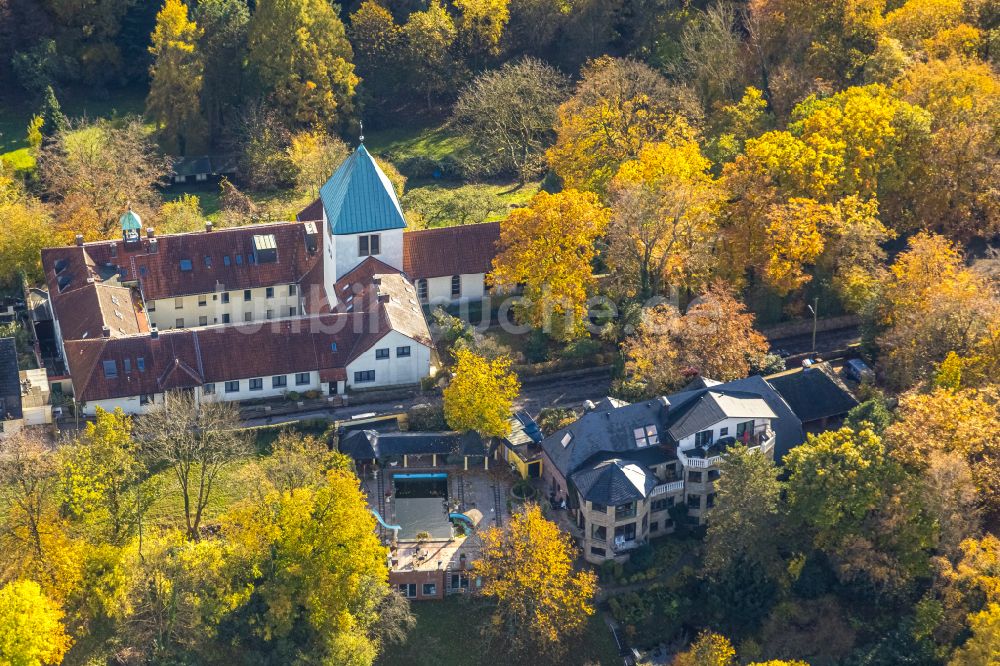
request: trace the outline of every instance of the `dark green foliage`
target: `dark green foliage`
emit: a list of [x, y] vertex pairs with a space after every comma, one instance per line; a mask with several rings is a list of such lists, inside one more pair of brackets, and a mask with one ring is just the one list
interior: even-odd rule
[[854, 429], [861, 428], [864, 423], [878, 434], [882, 434], [892, 421], [893, 417], [884, 397], [880, 392], [850, 410], [845, 420], [845, 425]]
[[68, 121], [66, 117], [63, 113], [59, 102], [51, 85], [48, 85], [45, 90], [42, 108], [40, 114], [42, 116], [43, 122], [40, 130], [43, 137], [47, 139], [68, 128]]

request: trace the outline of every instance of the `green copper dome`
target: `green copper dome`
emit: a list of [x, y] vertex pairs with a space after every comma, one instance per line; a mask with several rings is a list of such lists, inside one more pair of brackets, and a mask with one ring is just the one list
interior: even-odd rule
[[141, 217], [130, 208], [120, 217], [120, 224], [123, 231], [141, 231], [142, 227]]

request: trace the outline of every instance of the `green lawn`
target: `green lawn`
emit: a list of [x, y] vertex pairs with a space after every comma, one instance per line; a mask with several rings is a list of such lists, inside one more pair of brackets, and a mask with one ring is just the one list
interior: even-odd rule
[[445, 124], [426, 127], [411, 127], [399, 126], [365, 134], [365, 142], [371, 153], [389, 155], [393, 161], [416, 157], [421, 157], [433, 160], [439, 160], [459, 154], [470, 145], [469, 139], [451, 131]]
[[[92, 119], [107, 118], [129, 114], [142, 114], [145, 107], [146, 90], [142, 88], [127, 88], [110, 91], [102, 95], [94, 95], [92, 91], [71, 91], [61, 92], [59, 98], [63, 112], [71, 119], [84, 117]], [[13, 163], [16, 168], [31, 168], [35, 160], [26, 152], [27, 140], [26, 129], [31, 117], [39, 111], [36, 105], [15, 101], [5, 98], [0, 104], [0, 158]]]
[[[404, 644], [387, 646], [383, 654], [377, 661], [377, 666], [518, 666], [525, 662], [503, 659], [483, 638], [479, 630], [489, 622], [490, 609], [488, 601], [475, 597], [453, 596], [441, 601], [414, 602], [411, 607], [417, 619], [417, 625]], [[572, 643], [570, 660], [565, 662], [580, 666], [592, 665], [609, 666], [620, 664], [621, 660], [610, 632], [599, 616], [595, 614], [582, 638]]]
[[[249, 462], [237, 462], [226, 466], [218, 473], [203, 515], [203, 524], [210, 523], [222, 516], [233, 504], [248, 497], [254, 489], [246, 480]], [[184, 527], [183, 497], [179, 483], [173, 469], [169, 468], [158, 472], [147, 482], [155, 487], [155, 499], [147, 514], [147, 521], [164, 527]], [[197, 483], [197, 467], [190, 473], [192, 482]], [[192, 501], [197, 496], [196, 488], [192, 493]]]

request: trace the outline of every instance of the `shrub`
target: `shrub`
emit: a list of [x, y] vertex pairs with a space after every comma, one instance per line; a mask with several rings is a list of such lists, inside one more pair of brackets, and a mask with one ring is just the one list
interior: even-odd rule
[[285, 393], [285, 398], [290, 401], [298, 401], [301, 395], [296, 391], [289, 391]]
[[538, 423], [544, 435], [547, 436], [559, 429], [568, 425], [577, 419], [577, 415], [574, 410], [567, 408], [560, 408], [548, 407], [542, 409], [539, 414]]
[[581, 338], [570, 342], [558, 353], [560, 358], [569, 360], [584, 359], [594, 359], [601, 350], [601, 343], [590, 338]]
[[443, 407], [438, 405], [420, 404], [410, 408], [407, 412], [407, 420], [410, 431], [423, 432], [430, 432], [448, 430], [447, 424], [445, 420]]

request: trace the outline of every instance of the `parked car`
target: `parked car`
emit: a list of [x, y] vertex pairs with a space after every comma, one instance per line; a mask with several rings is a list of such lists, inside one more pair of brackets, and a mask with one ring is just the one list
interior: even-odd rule
[[849, 378], [859, 382], [874, 382], [875, 376], [873, 369], [860, 359], [851, 359], [845, 365], [845, 374]]

